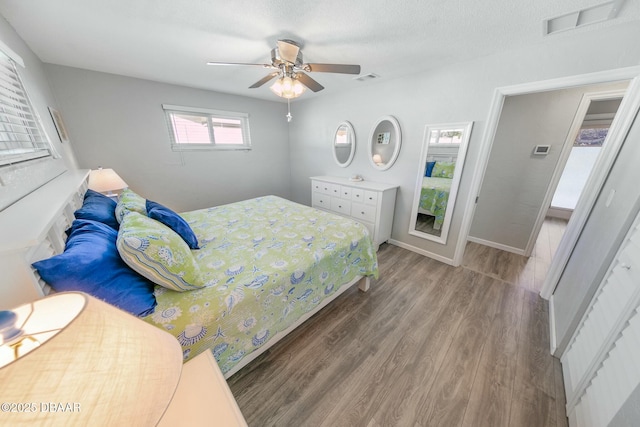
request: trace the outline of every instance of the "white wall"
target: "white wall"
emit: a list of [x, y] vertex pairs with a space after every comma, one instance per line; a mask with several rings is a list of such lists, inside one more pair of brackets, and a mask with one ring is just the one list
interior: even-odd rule
[[[453, 257], [463, 217], [464, 204], [470, 195], [471, 178], [475, 169], [489, 108], [495, 89], [499, 87], [630, 66], [638, 64], [640, 57], [640, 45], [629, 41], [640, 38], [640, 27], [630, 23], [606, 30], [547, 37], [544, 42], [526, 49], [499, 54], [389, 81], [382, 80], [338, 95], [305, 100], [294, 105], [290, 133], [292, 180], [292, 196], [295, 201], [310, 204], [311, 198], [309, 176], [320, 175], [348, 176], [359, 173], [367, 180], [397, 184], [401, 187], [397, 198], [392, 238], [425, 251], [436, 253], [447, 258]], [[475, 121], [447, 245], [441, 245], [408, 234], [411, 207], [418, 168], [422, 167], [418, 163], [425, 125], [431, 123]], [[368, 159], [368, 142], [370, 129], [379, 117], [388, 114], [394, 115], [401, 125], [403, 137], [402, 149], [395, 165], [387, 171], [373, 170]], [[358, 145], [353, 163], [348, 168], [340, 168], [332, 161], [331, 142], [335, 129], [341, 120], [348, 120], [354, 125]]]
[[[286, 104], [266, 101], [97, 72], [47, 64], [46, 70], [66, 121], [69, 133], [74, 142], [79, 165], [83, 168], [109, 167], [114, 169], [134, 191], [179, 211], [185, 211], [233, 202], [262, 195], [273, 194], [288, 198], [290, 194], [290, 165], [287, 123], [285, 118]], [[201, 151], [175, 152], [171, 150], [169, 134], [161, 104], [170, 104], [249, 113], [252, 151]]]

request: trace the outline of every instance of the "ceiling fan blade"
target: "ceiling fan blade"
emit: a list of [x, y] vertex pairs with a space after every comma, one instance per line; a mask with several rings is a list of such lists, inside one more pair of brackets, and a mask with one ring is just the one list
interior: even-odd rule
[[310, 72], [326, 72], [330, 73], [353, 74], [360, 74], [361, 69], [360, 65], [338, 64], [326, 64], [310, 63], [303, 66], [304, 70]]
[[295, 64], [297, 60], [300, 48], [296, 45], [285, 40], [277, 40], [277, 46], [280, 57], [284, 60], [293, 64]]
[[232, 66], [259, 66], [265, 68], [276, 68], [269, 64], [245, 63], [239, 63], [219, 62], [207, 62], [207, 65], [211, 65]]
[[271, 73], [266, 76], [249, 87], [250, 88], [257, 88], [263, 85], [274, 78], [275, 77], [280, 73], [278, 72], [274, 72], [272, 73]]
[[304, 85], [314, 92], [322, 91], [325, 88], [316, 81], [307, 75], [303, 73], [297, 73], [297, 80], [298, 80]]

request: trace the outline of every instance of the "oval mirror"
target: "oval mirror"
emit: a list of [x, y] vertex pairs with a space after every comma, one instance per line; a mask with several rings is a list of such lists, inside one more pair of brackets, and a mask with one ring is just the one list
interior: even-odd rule
[[465, 122], [436, 125], [427, 125], [418, 166], [418, 174], [412, 207], [409, 234], [442, 243], [446, 244], [448, 232], [455, 205], [457, 193], [473, 122]]
[[333, 155], [336, 162], [340, 167], [347, 167], [352, 161], [354, 157], [356, 145], [355, 133], [353, 127], [348, 121], [343, 121], [338, 127], [335, 133], [332, 148]]
[[399, 155], [401, 144], [401, 133], [398, 121], [392, 116], [386, 116], [379, 119], [373, 127], [371, 133], [369, 140], [370, 145], [369, 155], [369, 159], [374, 168], [381, 170], [387, 170], [393, 165]]

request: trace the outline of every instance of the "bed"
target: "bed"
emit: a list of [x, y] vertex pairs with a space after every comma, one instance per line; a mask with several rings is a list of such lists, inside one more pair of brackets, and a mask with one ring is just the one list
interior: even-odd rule
[[[147, 322], [166, 329], [175, 336], [183, 347], [186, 360], [206, 349], [211, 349], [223, 373], [230, 375], [257, 356], [259, 348], [309, 315], [317, 308], [326, 305], [341, 289], [365, 276], [376, 274], [376, 256], [366, 228], [359, 223], [333, 214], [297, 204], [275, 196], [269, 196], [182, 214], [203, 244], [195, 256], [207, 283], [204, 288], [181, 293], [157, 286], [155, 292], [158, 304], [154, 313], [143, 318]], [[242, 366], [238, 363], [247, 358]]]
[[[157, 222], [141, 210], [125, 203], [115, 211], [115, 217], [121, 221], [119, 227], [77, 217], [85, 207], [89, 190], [80, 209], [76, 209], [64, 252], [53, 250], [53, 257], [35, 256], [42, 251], [28, 251], [36, 269], [32, 282], [45, 294], [50, 284], [55, 291], [82, 290], [103, 299], [113, 298], [100, 292], [113, 288], [111, 284], [88, 289], [68, 289], [46, 276], [49, 264], [55, 264], [73, 251], [74, 243], [92, 228], [104, 234], [109, 247], [101, 252], [112, 252], [110, 261], [119, 263], [118, 267], [100, 268], [98, 275], [79, 274], [78, 280], [88, 281], [91, 285], [119, 269], [133, 278], [143, 295], [144, 302], [150, 305], [149, 292], [154, 301], [145, 312], [130, 309], [126, 304], [141, 297], [131, 292], [132, 286], [114, 272], [116, 283], [126, 283], [127, 299], [116, 300], [114, 304], [135, 314], [144, 321], [163, 329], [175, 336], [182, 346], [185, 361], [204, 351], [211, 351], [227, 379], [355, 283], [365, 292], [369, 286], [369, 278], [378, 275], [376, 255], [367, 229], [356, 221], [271, 196], [180, 214], [198, 239], [199, 249], [171, 247], [170, 252], [158, 245], [175, 237], [171, 229], [161, 224], [162, 230], [153, 236], [144, 231], [147, 243], [136, 227], [129, 227], [128, 221]], [[151, 281], [167, 275], [167, 262], [177, 264], [178, 258], [190, 258], [192, 269], [182, 269], [168, 286]], [[58, 213], [68, 219], [54, 222], [55, 233], [41, 233], [45, 242], [52, 236], [60, 236], [61, 225], [70, 225], [69, 211], [74, 212], [65, 201]], [[156, 247], [150, 269], [146, 271], [129, 258], [143, 258], [152, 252], [140, 250], [145, 244], [149, 247]], [[78, 188], [73, 188], [73, 209], [78, 208], [78, 197], [87, 188], [85, 182]], [[68, 258], [60, 276], [68, 282], [71, 269]], [[120, 257], [113, 255], [114, 247], [120, 251]]]
[[450, 193], [457, 157], [454, 153], [449, 152], [449, 147], [441, 149], [445, 151], [432, 154], [428, 157], [422, 182], [418, 209], [418, 213], [428, 215], [434, 217], [433, 230], [440, 230], [443, 224]]
[[418, 212], [435, 217], [433, 227], [436, 230], [440, 230], [443, 223], [450, 192], [452, 179], [440, 177], [424, 177], [421, 190]]

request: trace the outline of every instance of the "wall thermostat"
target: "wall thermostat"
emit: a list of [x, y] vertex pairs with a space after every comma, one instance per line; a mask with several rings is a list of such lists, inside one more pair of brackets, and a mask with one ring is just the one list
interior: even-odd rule
[[537, 145], [534, 147], [533, 154], [534, 155], [538, 155], [543, 156], [548, 154], [550, 150], [550, 145]]

